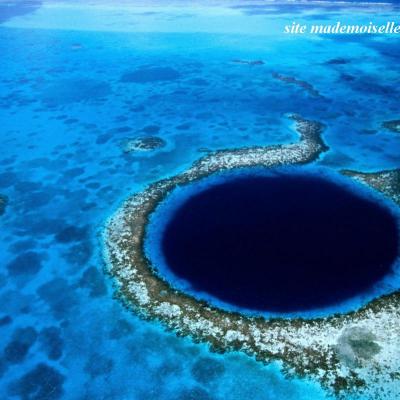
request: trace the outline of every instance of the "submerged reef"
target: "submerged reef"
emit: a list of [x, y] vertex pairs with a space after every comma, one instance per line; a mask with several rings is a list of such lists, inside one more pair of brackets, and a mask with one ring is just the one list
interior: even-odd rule
[[153, 136], [148, 137], [141, 137], [133, 139], [129, 139], [123, 142], [121, 146], [123, 151], [126, 153], [134, 152], [149, 151], [165, 147], [166, 143], [163, 139]]
[[138, 69], [124, 73], [121, 77], [121, 82], [126, 83], [139, 83], [143, 84], [147, 83], [152, 82], [173, 81], [180, 78], [181, 74], [176, 70], [172, 68], [168, 67], [158, 67], [144, 66]]
[[8, 204], [8, 197], [0, 194], [0, 216], [4, 214], [7, 206]]
[[[398, 320], [400, 316], [400, 291], [376, 299], [356, 311], [315, 319], [293, 318], [267, 318], [228, 311], [208, 304], [174, 288], [158, 274], [146, 256], [144, 246], [147, 222], [157, 206], [176, 187], [188, 184], [219, 171], [245, 167], [275, 167], [289, 165], [302, 165], [316, 160], [320, 154], [328, 149], [321, 137], [324, 127], [321, 123], [305, 119], [298, 115], [292, 115], [300, 141], [291, 144], [217, 151], [206, 155], [181, 174], [153, 183], [143, 191], [130, 197], [109, 220], [104, 230], [105, 252], [108, 270], [118, 285], [117, 295], [130, 308], [145, 318], [158, 320], [178, 335], [190, 336], [194, 341], [208, 343], [212, 350], [219, 352], [241, 351], [264, 363], [279, 361], [288, 375], [294, 374], [316, 379], [329, 391], [343, 397], [351, 391], [364, 391], [370, 398], [382, 399], [389, 395], [390, 383], [398, 379], [400, 338]], [[382, 178], [391, 189], [385, 193], [399, 193], [398, 187]]]
[[240, 64], [244, 64], [253, 66], [258, 65], [263, 65], [265, 64], [264, 61], [260, 60], [247, 60], [237, 59], [233, 59], [232, 62], [235, 63]]
[[319, 97], [321, 96], [319, 92], [309, 83], [305, 81], [297, 79], [297, 78], [289, 76], [285, 76], [278, 73], [273, 73], [272, 76], [273, 78], [288, 84], [291, 84], [296, 85], [304, 90], [314, 97]]
[[372, 187], [387, 196], [400, 205], [400, 169], [395, 169], [369, 173], [365, 173], [349, 170], [343, 170], [342, 174], [353, 178], [360, 182], [368, 185]]
[[349, 63], [351, 61], [348, 59], [342, 58], [338, 57], [340, 58], [334, 58], [329, 60], [324, 63], [327, 65], [344, 65]]
[[387, 121], [383, 122], [382, 126], [387, 129], [391, 131], [396, 133], [400, 133], [400, 120], [389, 120], [391, 121]]

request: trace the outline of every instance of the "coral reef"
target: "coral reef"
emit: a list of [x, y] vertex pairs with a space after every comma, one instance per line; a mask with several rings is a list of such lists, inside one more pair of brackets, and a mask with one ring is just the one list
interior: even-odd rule
[[391, 121], [387, 121], [383, 122], [382, 126], [387, 129], [391, 131], [396, 133], [400, 133], [400, 120], [389, 120]]
[[149, 151], [164, 147], [167, 143], [162, 139], [155, 136], [149, 136], [147, 137], [141, 137], [132, 139], [128, 139], [122, 143], [122, 150], [126, 153], [146, 151]]
[[[127, 306], [145, 318], [157, 320], [180, 335], [189, 335], [194, 341], [207, 342], [214, 351], [223, 352], [235, 350], [244, 352], [262, 362], [281, 361], [286, 373], [312, 377], [320, 381], [323, 386], [340, 397], [351, 391], [364, 390], [371, 398], [382, 399], [387, 395], [382, 388], [391, 386], [382, 383], [395, 381], [400, 364], [397, 356], [400, 345], [400, 336], [398, 332], [398, 319], [400, 315], [400, 293], [396, 292], [376, 299], [358, 310], [350, 313], [314, 319], [294, 318], [288, 319], [251, 316], [218, 308], [177, 290], [159, 276], [144, 254], [144, 242], [147, 223], [151, 214], [159, 203], [175, 188], [222, 170], [255, 166], [272, 167], [305, 164], [317, 159], [327, 148], [320, 136], [325, 126], [318, 122], [307, 120], [298, 115], [293, 115], [300, 141], [292, 144], [218, 151], [206, 155], [181, 174], [154, 183], [142, 192], [131, 196], [109, 220], [103, 233], [105, 242], [105, 255], [109, 273], [114, 277], [118, 287], [118, 296]], [[398, 193], [398, 187], [393, 187], [385, 193]]]
[[308, 92], [311, 96], [315, 97], [319, 97], [321, 96], [319, 92], [309, 83], [305, 81], [297, 79], [297, 78], [289, 76], [285, 76], [277, 73], [273, 73], [272, 76], [276, 79], [288, 84], [294, 84]]
[[265, 63], [264, 61], [260, 60], [247, 60], [237, 59], [233, 59], [232, 62], [235, 63], [240, 64], [244, 64], [253, 66], [258, 65], [264, 65]]
[[360, 182], [370, 186], [382, 193], [393, 200], [400, 205], [400, 169], [396, 169], [394, 170], [388, 170], [376, 172], [366, 173], [356, 171], [348, 170], [343, 170], [342, 174], [353, 178]]
[[6, 208], [8, 204], [8, 197], [0, 194], [0, 216], [4, 214], [6, 210]]

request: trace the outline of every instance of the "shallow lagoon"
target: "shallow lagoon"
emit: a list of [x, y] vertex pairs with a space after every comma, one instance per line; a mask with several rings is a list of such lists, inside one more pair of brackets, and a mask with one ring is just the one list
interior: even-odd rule
[[[35, 2], [0, 10], [0, 51], [2, 58], [0, 81], [1, 156], [0, 191], [10, 200], [0, 220], [1, 304], [0, 327], [3, 339], [0, 367], [2, 398], [145, 399], [323, 399], [327, 395], [313, 382], [286, 379], [276, 365], [266, 367], [238, 353], [222, 356], [210, 353], [207, 348], [165, 332], [157, 324], [140, 321], [112, 298], [112, 283], [104, 276], [98, 235], [103, 223], [129, 192], [137, 192], [149, 183], [183, 170], [207, 150], [290, 142], [296, 138], [285, 115], [293, 111], [327, 124], [324, 137], [331, 149], [317, 163], [333, 169], [348, 168], [367, 171], [399, 167], [400, 137], [381, 127], [382, 121], [398, 119], [399, 100], [396, 91], [400, 77], [397, 65], [400, 45], [396, 37], [301, 38], [285, 38], [280, 34], [282, 26], [294, 18], [306, 21], [317, 17], [335, 22], [344, 12], [350, 20], [387, 20], [399, 14], [389, 5], [379, 6], [380, 16], [371, 8], [352, 7], [351, 13], [338, 5], [261, 8], [234, 4], [230, 7], [183, 7], [133, 6], [128, 2], [116, 10], [104, 2], [88, 6], [79, 2]], [[167, 146], [154, 152], [124, 154], [120, 146], [125, 138], [154, 134], [166, 140]], [[311, 83], [320, 95], [315, 97], [302, 87], [273, 78], [273, 72]], [[167, 68], [167, 80], [159, 69], [152, 81], [140, 82], [123, 78], [146, 68], [150, 77], [156, 68]], [[264, 65], [235, 64], [234, 59], [266, 61]], [[227, 24], [218, 23], [222, 14]]]

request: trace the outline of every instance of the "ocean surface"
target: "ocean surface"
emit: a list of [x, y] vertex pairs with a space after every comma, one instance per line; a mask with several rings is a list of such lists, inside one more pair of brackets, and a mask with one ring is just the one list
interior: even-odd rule
[[[101, 234], [105, 222], [129, 194], [142, 190], [150, 183], [183, 171], [209, 150], [286, 143], [299, 139], [287, 114], [296, 113], [327, 125], [323, 137], [330, 149], [315, 164], [335, 170], [347, 168], [366, 172], [400, 167], [400, 135], [382, 127], [384, 121], [400, 119], [399, 84], [400, 35], [283, 35], [285, 24], [337, 23], [378, 24], [399, 20], [396, 2], [378, 4], [340, 3], [297, 3], [225, 2], [200, 3], [174, 2], [48, 1], [31, 1], [9, 1], [0, 3], [0, 194], [9, 198], [4, 214], [0, 216], [0, 399], [215, 400], [321, 400], [329, 397], [318, 384], [310, 380], [285, 377], [278, 363], [265, 366], [240, 353], [213, 354], [206, 347], [166, 332], [158, 323], [143, 321], [124, 308], [114, 296], [113, 280], [104, 273]], [[150, 151], [124, 152], [126, 140], [154, 136], [164, 139], [166, 146]]]

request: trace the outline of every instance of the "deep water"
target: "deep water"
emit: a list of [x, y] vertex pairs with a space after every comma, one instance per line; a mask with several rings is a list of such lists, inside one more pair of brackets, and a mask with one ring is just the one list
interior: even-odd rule
[[[242, 168], [218, 173], [177, 188], [167, 195], [150, 216], [146, 231], [145, 252], [158, 273], [175, 287], [201, 300], [205, 300], [218, 307], [247, 314], [289, 318], [296, 317], [313, 318], [356, 310], [373, 299], [396, 290], [400, 284], [400, 260], [398, 256], [400, 216], [398, 206], [375, 191], [327, 168], [311, 165], [299, 167], [288, 166], [274, 169], [258, 168]], [[253, 221], [257, 240], [245, 234], [246, 229], [251, 230]], [[265, 262], [269, 257], [279, 267], [271, 269]], [[215, 253], [217, 261], [205, 256], [207, 249]], [[246, 186], [249, 182], [248, 195], [236, 187]], [[197, 257], [189, 259], [190, 251], [198, 251]], [[215, 239], [214, 234], [217, 230], [225, 234]], [[231, 190], [229, 200], [221, 193]], [[277, 282], [268, 279], [274, 277], [282, 278]], [[206, 218], [209, 209], [214, 217]], [[341, 258], [339, 245], [346, 256]], [[242, 291], [247, 289], [249, 293], [242, 297]], [[257, 279], [251, 274], [241, 274], [251, 270]], [[211, 279], [211, 274], [217, 276], [217, 281]], [[333, 268], [328, 274], [327, 266]], [[374, 218], [376, 224], [369, 224]], [[372, 246], [370, 240], [377, 241]], [[251, 265], [247, 259], [255, 261]]]
[[[285, 23], [316, 20], [334, 23], [345, 15], [346, 21], [375, 22], [398, 18], [398, 11], [385, 6], [375, 11], [365, 6], [348, 10], [342, 3], [328, 8], [312, 6], [234, 7], [185, 7], [182, 0], [178, 8], [146, 2], [98, 0], [88, 1], [9, 1], [0, 4], [0, 193], [9, 199], [0, 220], [0, 399], [15, 400], [149, 400], [322, 400], [328, 397], [317, 383], [301, 379], [287, 380], [276, 363], [267, 367], [241, 354], [216, 355], [206, 347], [175, 336], [156, 323], [144, 322], [114, 299], [112, 281], [103, 273], [102, 242], [98, 239], [106, 220], [129, 194], [143, 190], [150, 183], [182, 171], [209, 150], [293, 142], [299, 138], [286, 114], [296, 112], [327, 124], [324, 139], [331, 148], [315, 163], [334, 170], [348, 168], [367, 171], [400, 167], [400, 136], [381, 127], [384, 120], [399, 119], [399, 39], [378, 37], [314, 38], [285, 37], [280, 33]], [[125, 153], [122, 148], [126, 140], [149, 136], [164, 139], [166, 146], [150, 152]], [[277, 80], [271, 74], [278, 73], [311, 84], [321, 96], [314, 96], [302, 86]], [[400, 288], [400, 278], [394, 275], [385, 280], [382, 291]], [[233, 59], [265, 61], [259, 65], [235, 63]]]
[[167, 265], [177, 277], [187, 280], [195, 290], [211, 294], [221, 300], [247, 309], [288, 312], [317, 308], [343, 301], [371, 287], [390, 272], [398, 254], [399, 242], [397, 221], [390, 211], [330, 181], [316, 176], [282, 174], [267, 176], [234, 177], [191, 196], [178, 208], [164, 230], [161, 246]]

